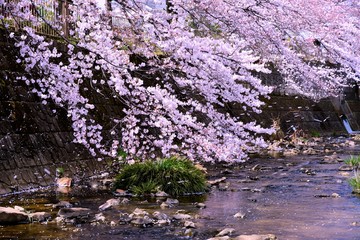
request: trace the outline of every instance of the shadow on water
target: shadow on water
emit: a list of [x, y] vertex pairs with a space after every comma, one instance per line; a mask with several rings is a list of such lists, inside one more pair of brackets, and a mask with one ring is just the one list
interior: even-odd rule
[[[322, 164], [323, 154], [316, 155], [304, 155], [282, 158], [272, 158], [267, 157], [252, 159], [245, 164], [228, 167], [217, 165], [209, 166], [209, 172], [212, 179], [224, 176], [228, 179], [222, 186], [215, 187], [206, 195], [179, 198], [180, 204], [172, 208], [161, 209], [159, 199], [153, 198], [132, 198], [129, 203], [104, 212], [107, 219], [118, 222], [120, 214], [125, 212], [130, 213], [136, 208], [142, 208], [151, 213], [158, 210], [171, 216], [180, 210], [193, 216], [192, 220], [197, 226], [192, 237], [184, 236], [184, 230], [183, 223], [174, 221], [168, 226], [136, 227], [128, 224], [118, 225], [89, 223], [75, 224], [58, 224], [52, 221], [45, 224], [35, 223], [0, 227], [0, 238], [17, 239], [128, 239], [205, 239], [215, 236], [218, 231], [225, 228], [235, 228], [235, 236], [242, 234], [274, 234], [280, 239], [302, 240], [335, 239], [340, 240], [360, 239], [360, 196], [351, 193], [351, 188], [347, 181], [353, 173], [338, 170], [343, 163]], [[111, 193], [104, 191], [91, 191], [87, 189], [76, 189], [68, 194], [58, 194], [53, 191], [42, 193], [34, 193], [3, 197], [0, 201], [0, 206], [10, 206], [19, 205], [30, 211], [43, 211], [50, 212], [55, 219], [57, 211], [49, 206], [62, 200], [71, 202], [75, 206], [90, 208], [94, 214], [99, 213], [98, 207], [107, 200], [114, 197]], [[202, 202], [206, 204], [206, 208], [202, 209], [196, 208], [194, 202]], [[338, 157], [345, 159], [350, 155], [348, 151]], [[234, 214], [241, 212], [244, 218], [235, 218]], [[353, 148], [352, 153], [359, 154]]]

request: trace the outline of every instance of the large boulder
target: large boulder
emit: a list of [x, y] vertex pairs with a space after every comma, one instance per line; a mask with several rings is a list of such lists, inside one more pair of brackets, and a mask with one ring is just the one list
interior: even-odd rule
[[9, 207], [0, 207], [0, 223], [3, 224], [15, 224], [19, 223], [28, 222], [29, 219], [27, 214], [19, 210]]

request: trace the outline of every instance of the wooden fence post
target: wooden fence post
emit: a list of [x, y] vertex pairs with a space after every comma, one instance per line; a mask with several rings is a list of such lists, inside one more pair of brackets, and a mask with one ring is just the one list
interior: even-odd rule
[[64, 37], [69, 37], [69, 26], [68, 19], [69, 15], [68, 2], [67, 0], [60, 0], [61, 5], [61, 9], [62, 21], [63, 27]]

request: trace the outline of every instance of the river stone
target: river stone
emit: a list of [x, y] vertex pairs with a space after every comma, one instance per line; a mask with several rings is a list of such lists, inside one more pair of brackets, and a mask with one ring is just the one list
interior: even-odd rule
[[331, 197], [336, 198], [340, 198], [341, 196], [337, 193], [333, 193], [332, 192]]
[[235, 214], [234, 217], [234, 218], [243, 219], [245, 218], [246, 214], [242, 212], [239, 212]]
[[236, 240], [275, 240], [277, 239], [275, 235], [271, 234], [259, 235], [253, 234], [255, 235], [241, 235], [233, 239]]
[[105, 202], [105, 203], [100, 206], [99, 205], [99, 209], [100, 211], [104, 211], [108, 209], [109, 209], [114, 206], [118, 206], [120, 204], [120, 200], [118, 199], [113, 199], [115, 198], [111, 199], [110, 199]]
[[89, 208], [63, 208], [61, 209], [60, 209], [57, 215], [62, 218], [69, 218], [67, 219], [75, 218], [79, 218], [88, 217], [91, 211]]
[[196, 226], [194, 222], [190, 221], [185, 221], [184, 226], [186, 228], [196, 228]]
[[215, 237], [207, 239], [208, 240], [228, 240], [231, 238], [228, 236], [223, 236], [221, 237]]
[[19, 206], [14, 206], [14, 209], [19, 211], [22, 212], [26, 212], [26, 211], [23, 207]]
[[156, 211], [152, 214], [154, 218], [154, 219], [159, 220], [168, 220], [169, 218], [169, 216], [167, 214], [159, 212], [160, 211]]
[[177, 220], [183, 220], [192, 219], [192, 216], [188, 214], [185, 214], [179, 213], [174, 215], [173, 214], [173, 218]]
[[340, 166], [338, 170], [341, 171], [352, 171], [353, 169], [353, 167], [349, 165], [342, 165], [344, 166]]
[[166, 204], [171, 205], [178, 205], [179, 204], [179, 200], [170, 198], [167, 198], [165, 202]]
[[360, 222], [354, 221], [356, 222], [353, 222], [352, 221], [351, 226], [360, 226]]
[[124, 198], [121, 200], [121, 204], [127, 204], [131, 201], [127, 198]]
[[94, 220], [100, 222], [105, 222], [106, 219], [103, 213], [98, 213], [97, 215], [96, 213]]
[[259, 168], [261, 168], [259, 164], [257, 164], [251, 168], [251, 171], [257, 171], [261, 169]]
[[202, 209], [206, 208], [206, 205], [203, 203], [196, 203], [196, 207]]
[[29, 216], [30, 221], [35, 222], [43, 222], [48, 220], [51, 219], [51, 215], [50, 213], [42, 212], [34, 212], [36, 213], [32, 213], [28, 214], [28, 218]]
[[73, 205], [67, 201], [60, 201], [59, 203], [55, 204], [52, 205], [53, 208], [69, 208], [73, 207]]
[[350, 140], [346, 140], [344, 144], [351, 147], [353, 147], [357, 144], [355, 142]]
[[162, 209], [168, 208], [171, 206], [165, 202], [162, 202], [160, 205], [161, 210]]
[[227, 191], [229, 187], [230, 183], [219, 183], [218, 187], [219, 191]]
[[212, 185], [216, 185], [220, 183], [225, 181], [227, 178], [225, 177], [223, 177], [218, 179], [212, 180], [207, 181], [208, 184]]
[[220, 237], [228, 235], [231, 235], [235, 230], [234, 228], [226, 228], [222, 230], [215, 236]]
[[294, 156], [299, 154], [299, 150], [295, 149], [287, 149], [289, 150], [285, 150], [283, 153], [284, 156]]
[[14, 224], [24, 222], [28, 222], [28, 215], [23, 212], [10, 207], [0, 207], [0, 223], [5, 224]]
[[130, 217], [144, 216], [149, 215], [149, 213], [142, 209], [138, 208], [136, 208], [132, 213], [131, 215], [130, 213]]
[[342, 159], [340, 159], [336, 153], [334, 153], [331, 155], [324, 156], [323, 160], [319, 163], [326, 164], [334, 164], [338, 163], [342, 161]]
[[72, 179], [67, 177], [63, 177], [56, 180], [56, 185], [59, 187], [70, 187], [72, 183]]
[[122, 224], [126, 224], [130, 222], [131, 222], [132, 218], [130, 217], [128, 213], [122, 213], [121, 215], [120, 213], [119, 223]]
[[187, 228], [184, 232], [184, 234], [182, 234], [188, 238], [192, 238], [195, 234], [193, 230], [189, 228]]
[[165, 226], [170, 224], [172, 222], [169, 220], [159, 220], [156, 222], [158, 226]]
[[159, 191], [155, 193], [155, 196], [158, 197], [168, 197], [169, 196], [166, 192], [162, 191]]
[[221, 174], [233, 174], [233, 171], [229, 169], [223, 169], [225, 170], [221, 171]]
[[131, 223], [134, 225], [146, 227], [146, 226], [154, 224], [153, 223], [153, 219], [152, 219], [147, 216], [143, 216], [145, 217], [134, 218], [136, 219], [131, 220]]
[[305, 150], [304, 149], [303, 154], [310, 155], [316, 155], [317, 153], [317, 151], [316, 150], [312, 148], [309, 148]]

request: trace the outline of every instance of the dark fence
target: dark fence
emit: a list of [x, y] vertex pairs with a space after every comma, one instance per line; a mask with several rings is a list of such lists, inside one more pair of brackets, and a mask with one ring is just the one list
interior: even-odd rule
[[34, 0], [29, 4], [20, 8], [22, 14], [15, 15], [13, 10], [20, 7], [18, 5], [19, 1], [15, 0], [5, 0], [5, 3], [1, 6], [0, 10], [0, 14], [3, 16], [2, 23], [8, 25], [6, 26], [12, 28], [16, 31], [23, 28], [27, 26], [34, 28], [36, 32], [43, 35], [52, 36], [57, 36], [59, 32], [63, 31], [64, 35], [68, 35], [69, 29], [68, 21], [66, 20], [69, 14], [69, 10], [68, 6], [69, 4], [67, 0]]

